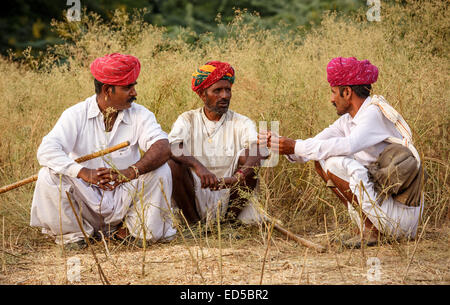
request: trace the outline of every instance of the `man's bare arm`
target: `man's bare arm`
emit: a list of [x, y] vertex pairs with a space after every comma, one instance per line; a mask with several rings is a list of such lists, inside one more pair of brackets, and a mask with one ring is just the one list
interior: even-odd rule
[[[170, 157], [170, 146], [167, 139], [161, 139], [152, 144], [150, 148], [146, 151], [140, 160], [126, 169], [120, 169], [118, 172], [109, 168], [101, 168], [96, 170], [95, 175], [99, 176], [100, 180], [100, 185], [104, 185], [104, 189], [113, 189], [121, 183], [135, 179], [139, 173], [139, 175], [145, 174], [158, 168], [168, 161]], [[111, 186], [107, 184], [112, 181], [116, 182]], [[131, 166], [135, 166], [138, 172], [137, 172]]]
[[174, 161], [181, 163], [193, 169], [196, 174], [200, 179], [202, 188], [210, 188], [214, 189], [218, 187], [218, 180], [216, 176], [211, 172], [199, 161], [194, 157], [188, 155], [187, 151], [184, 150], [183, 143], [179, 143], [176, 153], [172, 152], [171, 157]]
[[139, 174], [144, 174], [154, 170], [158, 168], [168, 161], [171, 155], [169, 143], [167, 139], [161, 139], [152, 144], [150, 148], [146, 151], [140, 160], [134, 164], [137, 168], [139, 170]]
[[249, 148], [251, 149], [246, 149], [244, 155], [239, 157], [239, 163], [243, 165], [235, 171], [234, 175], [230, 177], [225, 177], [223, 183], [228, 187], [239, 182], [243, 183], [249, 175], [254, 175], [254, 168], [260, 167], [261, 161], [268, 158], [269, 154], [268, 150], [264, 147], [255, 143]]

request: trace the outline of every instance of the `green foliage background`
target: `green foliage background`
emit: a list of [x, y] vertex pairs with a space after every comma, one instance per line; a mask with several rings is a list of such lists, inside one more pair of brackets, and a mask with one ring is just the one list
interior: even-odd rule
[[[235, 0], [219, 0], [215, 1], [195, 0], [115, 0], [111, 1], [101, 0], [90, 1], [80, 0], [82, 10], [86, 9], [83, 13], [95, 12], [105, 21], [113, 20], [114, 10], [119, 9], [131, 14], [135, 9], [146, 9], [144, 21], [153, 25], [166, 27], [168, 34], [174, 37], [185, 30], [191, 30], [190, 42], [196, 41], [200, 33], [211, 32], [219, 36], [224, 36], [223, 25], [232, 21], [236, 11], [248, 10], [247, 19], [257, 20], [259, 26], [266, 29], [271, 28], [283, 23], [288, 30], [298, 30], [298, 26], [310, 27], [311, 25], [320, 23], [322, 13], [327, 10], [333, 10], [343, 14], [356, 11], [360, 7], [366, 7], [366, 1], [362, 0]], [[31, 46], [36, 53], [45, 50], [48, 46], [64, 42], [51, 29], [51, 20], [61, 21], [65, 20], [66, 10], [74, 5], [67, 5], [67, 0], [13, 0], [8, 2], [8, 7], [0, 12], [0, 53], [6, 55], [10, 48], [19, 58], [27, 47]], [[257, 14], [259, 18], [255, 19]]]

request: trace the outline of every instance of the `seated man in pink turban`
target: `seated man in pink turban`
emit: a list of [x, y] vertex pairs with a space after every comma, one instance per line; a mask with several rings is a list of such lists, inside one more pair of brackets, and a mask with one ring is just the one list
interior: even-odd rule
[[[370, 96], [371, 84], [377, 81], [378, 69], [367, 60], [358, 61], [355, 57], [347, 58], [338, 57], [331, 60], [327, 67], [327, 77], [331, 87], [331, 102], [340, 118], [313, 138], [302, 140], [295, 140], [265, 132], [259, 134], [260, 144], [267, 144], [273, 151], [286, 155], [291, 162], [306, 162], [314, 159], [317, 171], [348, 209], [351, 218], [359, 228], [360, 234], [343, 242], [345, 246], [352, 247], [377, 245], [382, 235], [389, 240], [400, 238], [415, 238], [423, 204], [421, 197], [408, 205], [406, 205], [390, 196], [382, 197], [374, 184], [367, 167], [377, 161], [389, 143], [402, 143], [415, 152], [413, 147], [410, 129], [398, 113], [380, 96]], [[417, 152], [414, 156], [417, 160], [415, 164], [420, 161]]]
[[[111, 236], [119, 230], [132, 234], [128, 238], [141, 246], [145, 242], [154, 242], [170, 238], [177, 232], [172, 226], [168, 204], [164, 197], [172, 192], [172, 182], [170, 169], [166, 162], [170, 156], [170, 149], [167, 134], [163, 132], [153, 113], [135, 102], [137, 94], [135, 87], [140, 70], [140, 62], [136, 57], [114, 53], [96, 59], [91, 65], [91, 72], [94, 77], [95, 94], [65, 110], [52, 130], [43, 139], [38, 149], [37, 158], [42, 168], [39, 173], [31, 208], [31, 225], [41, 227], [43, 232], [54, 238], [56, 243], [63, 244], [69, 249], [81, 249], [87, 246], [84, 237], [83, 230], [89, 237]], [[90, 160], [80, 164], [73, 161], [79, 157], [116, 145], [128, 141], [130, 145], [103, 157]], [[82, 221], [83, 231], [79, 226], [69, 201], [73, 202]], [[145, 152], [141, 158], [140, 150]]]
[[245, 207], [246, 199], [240, 197], [239, 188], [250, 192], [255, 188], [257, 181], [255, 175], [254, 168], [260, 164], [261, 157], [257, 148], [257, 133], [255, 124], [247, 117], [229, 110], [232, 88], [235, 77], [234, 69], [227, 62], [211, 61], [202, 66], [193, 73], [192, 84], [192, 90], [197, 93], [203, 103], [202, 107], [181, 114], [173, 125], [169, 138], [172, 149], [172, 157], [168, 163], [171, 168], [174, 185], [172, 198], [189, 222], [216, 220], [218, 216], [223, 217], [233, 222], [238, 218], [243, 221], [252, 222], [259, 216], [250, 204]]

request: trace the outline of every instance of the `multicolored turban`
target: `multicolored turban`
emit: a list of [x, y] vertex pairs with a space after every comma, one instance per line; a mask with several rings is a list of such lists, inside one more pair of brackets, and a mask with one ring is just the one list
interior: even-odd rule
[[372, 64], [367, 60], [358, 61], [355, 57], [344, 58], [342, 57], [332, 59], [327, 66], [327, 79], [331, 87], [339, 86], [360, 85], [371, 84], [376, 82], [378, 77], [378, 68]]
[[235, 78], [235, 72], [232, 66], [226, 62], [214, 61], [210, 61], [196, 70], [192, 75], [192, 90], [200, 95], [201, 92], [220, 80], [229, 80], [233, 85]]
[[91, 64], [90, 69], [93, 76], [99, 81], [105, 84], [126, 86], [135, 82], [139, 75], [141, 66], [139, 61], [136, 57], [129, 55], [125, 55], [117, 53], [113, 53], [98, 58]]

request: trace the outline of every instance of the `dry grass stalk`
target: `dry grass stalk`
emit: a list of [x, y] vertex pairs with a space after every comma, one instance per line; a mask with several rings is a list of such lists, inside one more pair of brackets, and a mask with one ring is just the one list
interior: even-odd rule
[[5, 237], [4, 239], [5, 233], [5, 218], [3, 215], [2, 220], [2, 253], [3, 251], [2, 260], [2, 272], [5, 272], [6, 270], [6, 259], [5, 254], [6, 256], [5, 243]]
[[[334, 251], [333, 250], [334, 259], [335, 257], [337, 267], [339, 271], [341, 278], [344, 283], [346, 282], [343, 274], [341, 269], [341, 265], [339, 261], [337, 253]], [[331, 251], [331, 244], [328, 233], [327, 225], [327, 221], [326, 214], [324, 214], [324, 220], [325, 232], [327, 240], [328, 245], [328, 249]]]
[[100, 229], [99, 233], [101, 237], [101, 239], [105, 249], [105, 253], [107, 258], [110, 259], [111, 257], [109, 250], [109, 248], [104, 236], [103, 232]]
[[413, 252], [406, 268], [405, 273], [403, 277], [402, 282], [405, 283], [409, 269], [414, 258], [416, 251], [418, 247], [419, 242], [421, 239], [425, 230], [425, 228], [430, 218], [430, 215], [425, 222], [421, 232], [415, 244]]
[[146, 258], [147, 238], [147, 228], [145, 220], [145, 205], [143, 196], [144, 192], [144, 188], [145, 186], [143, 181], [142, 183], [142, 187], [140, 192], [139, 193], [139, 200], [141, 208], [141, 214], [138, 213], [139, 217], [137, 218], [139, 219], [141, 223], [142, 233], [143, 234], [142, 239], [142, 245], [143, 243], [142, 252], [142, 259], [141, 272], [141, 276], [144, 277], [145, 275], [145, 262]]
[[168, 210], [171, 215], [172, 221], [174, 222], [178, 232], [180, 235], [183, 241], [183, 243], [185, 247], [189, 253], [191, 259], [199, 275], [204, 283], [206, 282], [200, 269], [199, 265], [186, 241], [181, 229], [180, 225], [177, 220], [171, 208], [168, 200], [164, 190], [162, 180], [160, 180], [160, 187], [164, 197], [166, 204]]
[[[60, 191], [59, 194], [58, 199], [59, 219], [60, 233], [61, 251], [64, 261], [64, 275], [66, 285], [68, 281], [67, 275], [68, 273], [67, 264], [67, 259], [65, 250], [64, 245], [63, 237], [62, 222], [62, 191]], [[62, 175], [59, 175], [59, 189], [62, 190]]]
[[266, 260], [270, 246], [271, 242], [271, 238], [275, 222], [274, 220], [273, 220], [269, 222], [270, 226], [270, 227], [265, 226], [268, 228], [267, 241], [266, 249], [265, 249], [261, 271], [260, 279], [259, 284], [262, 285], [263, 278], [265, 267]]
[[220, 281], [220, 285], [224, 284], [223, 283], [223, 277], [222, 264], [223, 266], [222, 258], [222, 254], [221, 235], [221, 226], [220, 222], [221, 210], [221, 200], [219, 200], [217, 204], [216, 218], [218, 231], [219, 252], [219, 267]]
[[101, 282], [104, 284], [110, 285], [110, 283], [105, 275], [97, 257], [91, 245], [90, 246], [89, 238], [84, 230], [82, 223], [82, 222], [76, 212], [76, 210], [73, 204], [69, 193], [66, 190], [66, 194], [73, 212], [81, 231], [83, 234], [86, 243], [91, 251], [93, 257], [97, 266]]
[[304, 272], [306, 265], [306, 260], [309, 248], [307, 248], [306, 247], [304, 256], [303, 261], [302, 268], [299, 276], [298, 283], [300, 286], [301, 282], [302, 276]]

